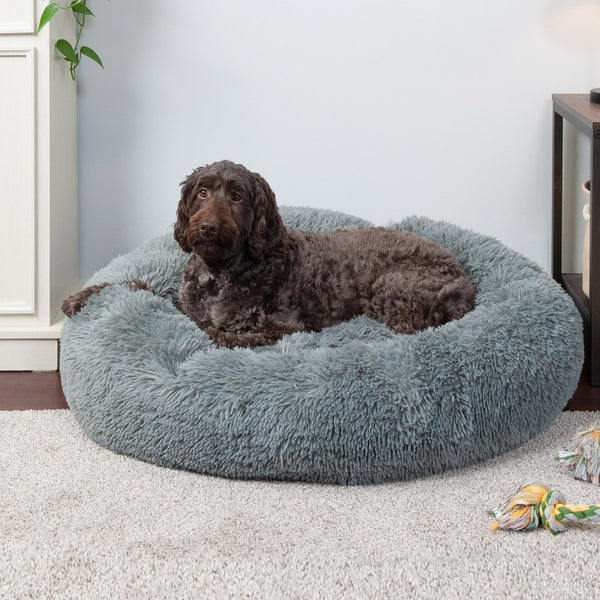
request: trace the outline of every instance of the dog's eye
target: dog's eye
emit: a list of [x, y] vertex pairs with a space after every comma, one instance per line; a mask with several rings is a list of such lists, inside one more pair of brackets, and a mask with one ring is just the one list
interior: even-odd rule
[[203, 188], [201, 188], [198, 193], [197, 196], [200, 198], [206, 198], [208, 197], [208, 193], [207, 189]]
[[236, 203], [238, 203], [242, 201], [243, 199], [243, 197], [239, 194], [234, 192], [231, 197], [233, 202]]

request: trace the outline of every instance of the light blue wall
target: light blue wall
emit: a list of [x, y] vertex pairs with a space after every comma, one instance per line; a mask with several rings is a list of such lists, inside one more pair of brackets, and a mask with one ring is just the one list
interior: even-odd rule
[[[80, 274], [83, 280], [114, 256], [128, 251], [144, 240], [168, 231], [174, 222], [180, 180], [196, 166], [227, 157], [263, 174], [276, 192], [279, 203], [338, 209], [384, 224], [410, 214], [428, 215], [491, 234], [548, 268], [550, 263], [551, 183], [551, 92], [583, 92], [600, 83], [600, 50], [581, 43], [564, 11], [593, 5], [583, 0], [508, 0], [493, 3], [476, 0], [401, 1], [397, 0], [205, 0], [193, 2], [181, 0], [96, 0], [90, 5], [96, 15], [85, 40], [104, 59], [104, 72], [90, 62], [81, 65], [79, 79]], [[572, 134], [566, 142], [585, 155], [585, 141]], [[572, 177], [575, 191], [588, 166], [586, 162]]]

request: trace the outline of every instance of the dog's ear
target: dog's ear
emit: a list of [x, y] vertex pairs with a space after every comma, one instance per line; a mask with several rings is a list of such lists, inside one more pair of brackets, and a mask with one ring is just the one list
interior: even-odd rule
[[277, 208], [275, 195], [268, 183], [258, 173], [252, 173], [254, 189], [254, 218], [248, 241], [249, 251], [256, 257], [261, 257], [269, 251], [282, 244], [287, 237], [286, 230]]
[[193, 200], [193, 192], [198, 176], [199, 169], [195, 169], [181, 184], [181, 197], [177, 209], [177, 220], [174, 226], [174, 237], [184, 252], [191, 252], [192, 249], [187, 240], [187, 231], [189, 226], [191, 205]]

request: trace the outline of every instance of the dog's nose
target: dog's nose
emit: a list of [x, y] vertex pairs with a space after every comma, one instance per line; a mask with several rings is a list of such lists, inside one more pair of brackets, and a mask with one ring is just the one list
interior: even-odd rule
[[199, 229], [201, 234], [205, 237], [215, 237], [219, 231], [219, 227], [217, 223], [210, 221], [206, 221], [201, 223]]

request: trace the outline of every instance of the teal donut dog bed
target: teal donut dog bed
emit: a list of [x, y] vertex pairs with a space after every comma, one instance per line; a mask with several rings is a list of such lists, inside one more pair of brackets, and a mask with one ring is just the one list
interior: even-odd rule
[[[395, 225], [436, 241], [455, 253], [477, 290], [476, 308], [461, 319], [411, 335], [396, 335], [384, 325], [363, 316], [322, 331], [287, 335], [275, 345], [251, 349], [216, 348], [206, 334], [173, 306], [187, 258], [170, 235], [156, 238], [98, 271], [86, 285], [106, 281], [117, 283], [134, 278], [148, 282], [158, 295], [120, 285], [105, 288], [65, 324], [61, 346], [61, 373], [64, 392], [73, 414], [90, 438], [112, 450], [160, 465], [227, 477], [349, 484], [366, 484], [407, 479], [465, 466], [500, 454], [530, 439], [554, 420], [574, 393], [583, 362], [582, 322], [571, 300], [553, 280], [535, 264], [491, 238], [445, 223], [411, 217]], [[316, 209], [281, 207], [285, 224], [296, 229], [322, 230], [369, 224], [355, 217]]]

